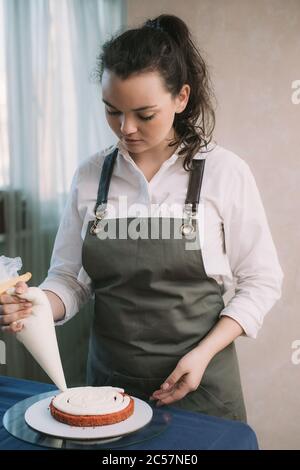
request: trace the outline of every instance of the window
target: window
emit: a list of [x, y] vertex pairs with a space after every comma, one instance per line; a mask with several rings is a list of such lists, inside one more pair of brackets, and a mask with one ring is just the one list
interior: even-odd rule
[[6, 84], [5, 63], [5, 35], [4, 26], [3, 3], [4, 2], [0, 1], [0, 189], [9, 185], [9, 163], [8, 140], [8, 127], [7, 104]]

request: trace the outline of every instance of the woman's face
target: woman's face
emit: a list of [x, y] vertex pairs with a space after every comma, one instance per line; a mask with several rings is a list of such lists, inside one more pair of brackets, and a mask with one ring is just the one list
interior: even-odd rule
[[[120, 79], [112, 72], [104, 70], [102, 78], [102, 97], [103, 101], [106, 105], [105, 110], [108, 123], [113, 132], [121, 139], [128, 151], [136, 154], [161, 145], [163, 146], [167, 145], [169, 140], [175, 138], [173, 125], [175, 113], [179, 113], [183, 111], [188, 101], [190, 88], [187, 84], [183, 86], [181, 91], [174, 100], [172, 96], [164, 87], [162, 80], [158, 72], [146, 72], [130, 76], [125, 80]], [[126, 139], [136, 140], [138, 142], [126, 142]]]

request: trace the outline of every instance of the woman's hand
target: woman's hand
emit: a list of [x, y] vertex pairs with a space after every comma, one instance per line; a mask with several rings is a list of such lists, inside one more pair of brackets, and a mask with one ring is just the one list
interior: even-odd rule
[[28, 290], [28, 285], [24, 282], [18, 282], [15, 287], [15, 293], [10, 295], [10, 289], [8, 289], [8, 293], [4, 293], [0, 295], [0, 320], [1, 330], [16, 333], [22, 330], [23, 326], [22, 322], [20, 322], [21, 319], [26, 318], [31, 315], [32, 309], [32, 303], [24, 299], [20, 298], [17, 294], [25, 294]]
[[211, 358], [206, 353], [199, 345], [181, 358], [173, 372], [168, 377], [162, 385], [160, 390], [155, 390], [149, 400], [159, 400], [155, 405], [159, 406], [172, 403], [181, 399], [190, 392], [197, 389], [207, 366]]
[[174, 370], [161, 386], [161, 389], [153, 392], [151, 399], [158, 399], [157, 405], [168, 404], [181, 399], [190, 392], [196, 390], [200, 383], [203, 375], [210, 361], [218, 352], [222, 350], [238, 337], [244, 333], [242, 326], [234, 319], [224, 314], [219, 320], [197, 347], [192, 350], [181, 359]]

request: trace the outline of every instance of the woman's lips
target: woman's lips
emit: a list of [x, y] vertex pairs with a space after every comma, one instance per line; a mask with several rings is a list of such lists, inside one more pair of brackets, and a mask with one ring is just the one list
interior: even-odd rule
[[141, 142], [141, 140], [129, 140], [125, 139], [125, 142], [129, 144], [133, 144]]

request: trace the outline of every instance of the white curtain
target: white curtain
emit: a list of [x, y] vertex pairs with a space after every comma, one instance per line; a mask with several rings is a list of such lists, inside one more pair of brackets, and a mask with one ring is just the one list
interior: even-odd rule
[[[0, 202], [4, 211], [4, 219], [0, 224], [0, 253], [10, 257], [21, 256], [23, 263], [23, 272], [30, 271], [33, 275], [30, 285], [37, 285], [46, 277], [55, 236], [73, 174], [79, 162], [100, 149], [115, 142], [115, 137], [107, 125], [101, 100], [101, 87], [92, 78], [97, 56], [104, 41], [125, 24], [125, 3], [121, 0], [0, 0], [0, 126]], [[87, 307], [68, 324], [57, 329], [62, 355], [67, 375], [74, 384], [83, 374], [89, 325], [87, 318], [91, 307]], [[0, 334], [7, 347], [6, 366], [1, 366], [0, 373], [38, 379], [46, 379], [34, 362], [13, 338]]]

